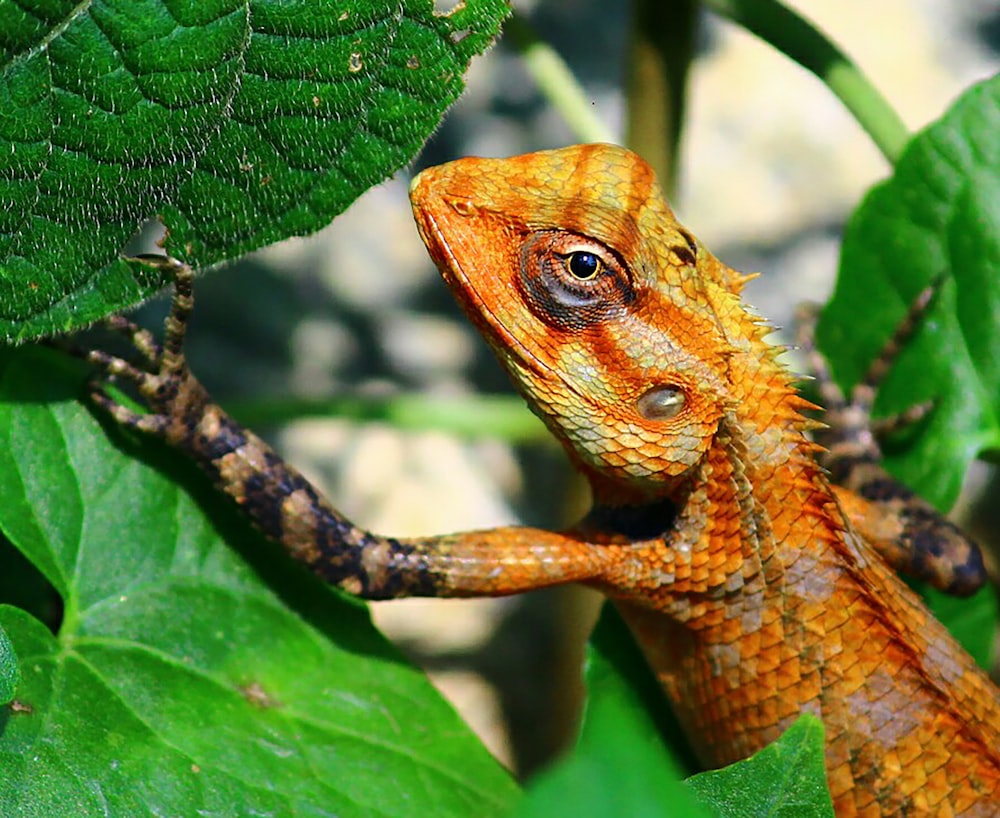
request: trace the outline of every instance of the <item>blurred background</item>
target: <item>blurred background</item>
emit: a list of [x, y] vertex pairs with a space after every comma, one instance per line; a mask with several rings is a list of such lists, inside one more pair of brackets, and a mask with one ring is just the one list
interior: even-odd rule
[[[462, 422], [462, 434], [428, 427], [426, 411], [410, 424], [327, 416], [299, 417], [296, 400], [416, 395], [460, 412], [468, 396], [510, 394], [509, 384], [484, 343], [462, 317], [422, 247], [411, 220], [406, 190], [411, 173], [405, 172], [368, 193], [324, 231], [263, 250], [202, 280], [189, 348], [193, 367], [220, 402], [267, 437], [357, 522], [383, 534], [422, 535], [522, 522], [547, 527], [566, 525], [585, 509], [586, 496], [558, 449], [530, 420], [501, 435]], [[750, 35], [717, 17], [699, 15], [673, 204], [681, 220], [719, 257], [737, 269], [766, 273], [751, 285], [749, 300], [775, 325], [787, 327], [796, 302], [825, 300], [832, 286], [842, 225], [866, 189], [890, 171], [878, 150], [820, 81]], [[530, 774], [571, 738], [581, 699], [580, 666], [584, 642], [600, 601], [580, 589], [563, 589], [504, 600], [462, 601], [410, 600], [372, 605], [377, 624], [427, 670], [496, 755], [520, 775]], [[791, 4], [807, 15], [855, 60], [914, 131], [938, 116], [962, 89], [1000, 69], [1000, 6], [985, 0], [882, 0], [878, 3], [815, 0]], [[471, 154], [503, 156], [578, 142], [538, 89], [518, 53], [503, 41], [471, 65], [467, 90], [411, 170]], [[629, 31], [628, 6], [595, 0], [515, 1], [516, 10], [563, 56], [612, 134], [622, 141], [624, 68]], [[145, 307], [149, 321], [164, 313], [162, 302]], [[979, 471], [969, 479], [981, 486], [989, 476]]]

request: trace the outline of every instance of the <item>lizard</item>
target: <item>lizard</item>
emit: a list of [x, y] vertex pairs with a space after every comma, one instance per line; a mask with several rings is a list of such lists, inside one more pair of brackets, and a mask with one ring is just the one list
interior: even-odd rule
[[[802, 712], [813, 712], [825, 723], [827, 779], [837, 815], [994, 815], [1000, 798], [1000, 692], [889, 567], [865, 535], [866, 515], [845, 513], [846, 491], [833, 488], [817, 459], [823, 449], [809, 437], [812, 408], [765, 339], [770, 328], [743, 304], [740, 294], [749, 278], [720, 262], [677, 222], [649, 166], [637, 155], [612, 145], [584, 145], [504, 159], [466, 158], [422, 171], [410, 185], [416, 226], [446, 282], [533, 410], [555, 435], [592, 488], [592, 510], [564, 532], [518, 526], [423, 538], [382, 537], [352, 523], [256, 435], [228, 417], [189, 370], [183, 354], [184, 331], [193, 305], [193, 271], [170, 256], [152, 262], [174, 274], [174, 295], [163, 344], [119, 315], [109, 325], [131, 339], [139, 355], [134, 360], [91, 349], [86, 356], [101, 369], [90, 396], [121, 424], [158, 436], [192, 456], [258, 527], [324, 580], [361, 598], [498, 596], [575, 581], [599, 589], [619, 606], [702, 763], [713, 768], [747, 757], [779, 736]], [[114, 399], [106, 380], [132, 381], [151, 411], [139, 413]]]

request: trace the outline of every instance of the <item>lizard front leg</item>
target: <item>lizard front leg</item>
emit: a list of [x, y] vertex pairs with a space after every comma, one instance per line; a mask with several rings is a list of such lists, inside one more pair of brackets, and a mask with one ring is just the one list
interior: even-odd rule
[[405, 539], [377, 535], [355, 525], [330, 504], [311, 483], [258, 436], [238, 424], [215, 403], [189, 369], [183, 351], [185, 333], [193, 305], [193, 270], [171, 257], [145, 261], [168, 269], [176, 281], [162, 347], [149, 332], [118, 316], [109, 320], [109, 327], [127, 337], [138, 355], [134, 362], [95, 349], [82, 354], [110, 380], [121, 379], [132, 382], [151, 412], [138, 413], [113, 398], [100, 378], [93, 382], [90, 397], [120, 424], [159, 437], [194, 458], [219, 488], [235, 500], [262, 532], [324, 580], [364, 599], [381, 599], [408, 596], [458, 597], [503, 595], [563, 583], [589, 580], [601, 574], [612, 555], [575, 535], [524, 527], [512, 527], [434, 537]]

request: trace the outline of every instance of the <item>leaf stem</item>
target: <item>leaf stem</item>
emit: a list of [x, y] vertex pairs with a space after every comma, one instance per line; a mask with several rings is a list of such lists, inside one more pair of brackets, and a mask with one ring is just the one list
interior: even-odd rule
[[777, 0], [704, 0], [704, 5], [712, 11], [744, 27], [820, 78], [845, 105], [890, 163], [894, 165], [909, 137], [909, 132], [897, 113], [848, 56], [811, 22]]

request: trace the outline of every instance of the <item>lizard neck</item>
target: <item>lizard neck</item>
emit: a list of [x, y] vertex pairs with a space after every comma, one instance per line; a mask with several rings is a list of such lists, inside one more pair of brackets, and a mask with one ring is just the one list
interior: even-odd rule
[[[725, 462], [742, 461], [736, 482], [746, 478], [751, 484], [805, 472], [809, 481], [818, 472], [812, 460], [817, 447], [804, 434], [816, 424], [803, 415], [803, 411], [818, 408], [800, 396], [787, 369], [776, 358], [784, 350], [765, 341], [772, 328], [747, 311], [740, 298], [744, 280], [709, 256], [708, 260], [731, 275], [720, 282], [723, 273], [714, 270], [716, 279], [698, 294], [710, 308], [692, 311], [675, 307], [673, 297], [645, 307], [668, 317], [663, 322], [672, 337], [700, 339], [700, 343], [683, 342], [678, 346], [699, 348], [692, 362], [677, 355], [661, 378], [665, 381], [688, 379], [696, 384], [689, 402], [698, 412], [698, 429], [692, 421], [677, 428], [664, 424], [658, 439], [650, 437], [658, 431], [653, 423], [625, 430], [625, 436], [638, 437], [638, 443], [662, 448], [668, 455], [651, 461], [660, 466], [664, 460], [681, 461], [683, 454], [697, 447], [702, 454], [688, 460], [690, 468], [640, 470], [647, 462], [641, 459], [635, 469], [613, 467], [609, 456], [610, 446], [602, 440], [598, 446], [577, 440], [558, 407], [542, 405], [539, 412], [589, 480], [596, 505], [643, 505], [666, 498], [680, 506], [706, 482], [717, 480]], [[642, 371], [647, 348], [668, 347], [671, 340], [657, 340], [654, 329], [623, 318], [614, 339], [621, 343], [619, 353], [602, 355], [620, 369]], [[629, 353], [629, 345], [641, 334], [650, 336], [637, 353]], [[598, 425], [621, 429], [621, 421], [599, 421]], [[691, 441], [701, 428], [709, 429], [703, 441]], [[536, 392], [528, 398], [545, 405], [544, 396]], [[602, 396], [601, 402], [613, 406], [615, 397]]]
[[[804, 434], [811, 424], [801, 411], [811, 405], [798, 395], [786, 370], [776, 359], [780, 351], [763, 340], [769, 329], [749, 316], [727, 326], [727, 340], [734, 352], [728, 357], [726, 382], [729, 392], [718, 424], [701, 459], [684, 473], [655, 480], [625, 480], [601, 470], [584, 467], [591, 484], [596, 509], [587, 522], [600, 528], [604, 519], [614, 519], [619, 531], [642, 541], [663, 535], [668, 527], [674, 530], [671, 560], [676, 563], [677, 579], [670, 585], [669, 594], [675, 601], [694, 593], [721, 600], [724, 595], [778, 582], [791, 562], [821, 559], [823, 544], [837, 540], [843, 525], [830, 498], [828, 487], [811, 453], [817, 448]], [[810, 543], [812, 554], [777, 554], [781, 542]], [[686, 618], [692, 608], [677, 603], [676, 612]], [[666, 598], [658, 603], [661, 608], [675, 608]], [[633, 523], [634, 532], [622, 527], [622, 520]], [[793, 537], [807, 528], [813, 536]]]

